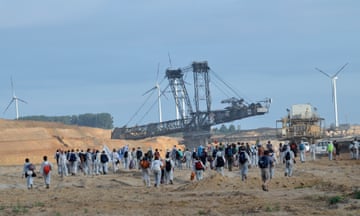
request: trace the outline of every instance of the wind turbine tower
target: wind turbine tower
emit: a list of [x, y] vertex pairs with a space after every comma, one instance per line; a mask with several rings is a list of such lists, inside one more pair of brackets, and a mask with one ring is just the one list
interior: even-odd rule
[[338, 114], [337, 99], [336, 82], [336, 81], [338, 78], [338, 74], [346, 67], [348, 63], [347, 63], [344, 65], [332, 76], [327, 73], [323, 71], [318, 68], [315, 68], [315, 69], [331, 79], [332, 85], [332, 96], [334, 105], [335, 119], [335, 126], [337, 129], [339, 125], [338, 118]]
[[159, 120], [159, 122], [162, 122], [162, 111], [161, 98], [162, 94], [159, 82], [158, 83], [159, 70], [160, 64], [158, 64], [157, 76], [155, 86], [150, 89], [143, 94], [144, 95], [145, 95], [150, 92], [156, 89], [157, 90], [157, 94], [158, 98], [157, 97], [158, 103]]
[[20, 101], [27, 104], [27, 102], [19, 98], [15, 95], [15, 91], [14, 89], [12, 77], [11, 78], [11, 87], [13, 95], [11, 100], [10, 102], [4, 111], [4, 113], [6, 112], [13, 102], [15, 102], [15, 108], [16, 116], [16, 120], [18, 120], [19, 116], [18, 101]]

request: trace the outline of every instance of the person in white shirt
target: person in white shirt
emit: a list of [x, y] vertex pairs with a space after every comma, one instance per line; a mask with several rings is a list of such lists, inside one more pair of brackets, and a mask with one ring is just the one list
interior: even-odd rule
[[314, 143], [310, 145], [310, 151], [312, 160], [315, 160], [316, 158], [316, 144]]
[[173, 184], [174, 170], [175, 165], [174, 161], [170, 158], [170, 152], [167, 152], [165, 160], [164, 176], [164, 180], [165, 184]]
[[114, 147], [112, 154], [111, 152], [112, 166], [113, 173], [117, 173], [116, 172], [118, 168], [117, 165], [118, 165], [120, 160], [119, 155], [115, 148]]
[[351, 143], [349, 147], [351, 158], [352, 159], [358, 160], [359, 158], [359, 141], [358, 143], [357, 138], [355, 138], [352, 143]]
[[155, 179], [155, 185], [153, 186], [158, 187], [160, 186], [161, 176], [161, 169], [163, 166], [163, 164], [159, 157], [156, 156], [154, 160], [152, 162], [151, 166], [151, 170], [153, 171]]
[[66, 152], [65, 152], [62, 150], [60, 150], [59, 159], [59, 165], [60, 175], [61, 177], [68, 176], [68, 172], [67, 163], [68, 163], [67, 158]]
[[44, 156], [43, 159], [43, 161], [40, 168], [40, 174], [43, 176], [45, 184], [47, 189], [49, 189], [50, 185], [51, 177], [51, 171], [53, 168], [53, 166], [51, 162], [49, 162], [47, 156]]

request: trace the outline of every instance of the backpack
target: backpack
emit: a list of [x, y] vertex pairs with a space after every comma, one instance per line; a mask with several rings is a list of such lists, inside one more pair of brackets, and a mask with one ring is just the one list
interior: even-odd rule
[[193, 152], [192, 154], [192, 158], [195, 158], [197, 156], [196, 152]]
[[29, 164], [28, 166], [28, 170], [33, 171], [35, 170], [35, 166], [33, 164]]
[[51, 170], [51, 168], [50, 164], [44, 164], [43, 171], [44, 174], [47, 175], [48, 175]]
[[262, 168], [268, 168], [269, 166], [269, 158], [266, 156], [261, 156], [258, 162], [259, 167]]
[[217, 157], [216, 161], [217, 159], [216, 163], [216, 167], [221, 167], [225, 165], [224, 159], [221, 157]]
[[232, 147], [231, 149], [230, 147], [226, 149], [226, 153], [227, 157], [232, 157], [233, 156], [233, 152]]
[[76, 161], [76, 157], [75, 153], [71, 152], [73, 153], [70, 153], [70, 156], [69, 161], [71, 162], [75, 162]]
[[140, 166], [145, 169], [150, 167], [150, 164], [148, 160], [144, 159], [142, 161], [141, 159]]
[[175, 155], [177, 160], [181, 160], [180, 159], [181, 156], [179, 151], [176, 151]]
[[169, 170], [170, 172], [172, 167], [171, 166], [171, 161], [169, 160], [167, 160], [165, 166], [165, 170], [169, 172]]
[[124, 158], [128, 158], [128, 151], [125, 151], [124, 154]]
[[287, 160], [287, 161], [291, 159], [290, 151], [286, 152], [285, 156], [285, 160]]
[[195, 169], [198, 170], [203, 170], [203, 167], [200, 161], [196, 161], [198, 162], [195, 162]]
[[142, 151], [138, 150], [136, 153], [136, 156], [138, 160], [142, 157]]
[[241, 151], [243, 152], [240, 152], [239, 157], [239, 162], [242, 164], [244, 164], [247, 160], [245, 153], [246, 152]]
[[80, 153], [79, 155], [81, 163], [82, 162], [86, 162], [86, 154], [85, 153]]
[[107, 163], [108, 162], [108, 158], [106, 154], [102, 154], [101, 153], [100, 158], [101, 163]]
[[302, 142], [299, 146], [299, 149], [300, 151], [305, 150], [305, 146]]

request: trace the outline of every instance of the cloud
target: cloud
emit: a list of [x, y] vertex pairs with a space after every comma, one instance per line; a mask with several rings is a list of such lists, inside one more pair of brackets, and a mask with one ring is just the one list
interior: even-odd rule
[[83, 19], [89, 16], [99, 10], [103, 4], [103, 1], [89, 0], [63, 1], [49, 1], [45, 0], [29, 1], [12, 0], [10, 1], [2, 1], [0, 4], [0, 28], [13, 28], [35, 26], [40, 26], [55, 25], [73, 21]]

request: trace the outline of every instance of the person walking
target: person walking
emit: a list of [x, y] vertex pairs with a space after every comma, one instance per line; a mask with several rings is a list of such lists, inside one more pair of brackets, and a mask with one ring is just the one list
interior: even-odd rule
[[167, 184], [173, 184], [174, 170], [175, 164], [173, 160], [171, 160], [170, 156], [170, 152], [167, 152], [166, 156], [165, 157], [165, 167], [164, 172], [165, 170], [164, 177], [164, 183]]
[[300, 156], [300, 160], [303, 164], [304, 163], [306, 159], [305, 156], [305, 150], [306, 152], [305, 144], [302, 140], [301, 143], [299, 145]]
[[269, 157], [269, 151], [267, 150], [265, 150], [263, 155], [259, 157], [258, 165], [260, 169], [260, 173], [262, 182], [262, 188], [264, 191], [268, 191], [268, 188], [270, 180], [270, 172], [269, 167], [271, 164], [271, 160]]
[[76, 175], [77, 171], [77, 167], [78, 165], [77, 161], [78, 159], [76, 154], [74, 150], [73, 148], [68, 154], [69, 167], [70, 169], [71, 175]]
[[333, 158], [334, 145], [333, 144], [331, 141], [328, 141], [327, 148], [328, 156], [329, 160], [332, 160]]
[[43, 161], [40, 168], [40, 174], [43, 176], [46, 187], [48, 189], [50, 188], [51, 174], [51, 169], [52, 171], [53, 167], [52, 163], [48, 161], [48, 157], [47, 156], [43, 156]]
[[118, 169], [118, 165], [120, 162], [120, 158], [118, 154], [118, 153], [114, 147], [113, 150], [111, 154], [112, 169], [113, 173], [117, 173], [116, 172]]
[[285, 163], [285, 171], [284, 175], [290, 177], [292, 176], [294, 163], [295, 161], [295, 157], [294, 153], [290, 148], [288, 145], [287, 148], [283, 153], [283, 163]]
[[131, 157], [129, 153], [129, 149], [128, 145], [127, 145], [123, 147], [123, 158], [124, 164], [123, 162], [124, 168], [124, 169], [128, 170], [129, 169], [130, 157]]
[[251, 166], [255, 167], [257, 166], [258, 158], [258, 150], [256, 145], [254, 143], [251, 147]]
[[67, 165], [68, 161], [67, 159], [66, 152], [65, 152], [62, 150], [60, 150], [59, 159], [59, 165], [60, 175], [61, 177], [68, 176], [68, 170]]
[[226, 161], [221, 151], [219, 151], [216, 153], [216, 157], [214, 161], [214, 166], [216, 170], [216, 172], [222, 174], [220, 175], [224, 176], [224, 168]]
[[158, 156], [155, 156], [155, 157], [151, 164], [151, 170], [153, 171], [155, 179], [155, 183], [154, 185], [155, 187], [159, 187], [161, 182], [161, 168], [163, 167], [163, 163], [162, 162]]
[[206, 167], [202, 162], [198, 156], [195, 156], [193, 167], [193, 171], [195, 172], [196, 180], [199, 181], [203, 179], [203, 174], [205, 170]]
[[93, 175], [94, 170], [93, 169], [93, 155], [90, 148], [88, 148], [86, 154], [85, 153], [86, 157], [86, 163], [85, 163], [86, 165], [85, 174], [89, 176], [92, 175]]
[[100, 161], [101, 157], [101, 153], [97, 148], [93, 154], [94, 168], [94, 173], [95, 175], [99, 175], [101, 170], [101, 159]]
[[275, 164], [277, 164], [277, 160], [276, 157], [275, 152], [274, 152], [271, 150], [269, 150], [269, 157], [270, 161], [269, 170], [269, 174], [270, 180], [274, 177], [275, 173]]
[[316, 160], [316, 144], [314, 143], [310, 145], [310, 152], [312, 160]]
[[187, 169], [191, 169], [192, 156], [192, 152], [190, 152], [188, 148], [187, 148], [184, 153], [184, 155], [186, 166]]
[[142, 168], [140, 166], [140, 162], [143, 156], [143, 152], [141, 148], [142, 147], [138, 147], [136, 151], [136, 157], [137, 163], [136, 164], [138, 165], [137, 168]]
[[149, 161], [147, 153], [145, 153], [143, 157], [140, 160], [139, 164], [142, 174], [143, 181], [146, 187], [150, 187], [150, 161]]
[[61, 175], [61, 171], [60, 158], [60, 154], [61, 150], [59, 149], [57, 149], [55, 155], [54, 154], [54, 158], [56, 161], [57, 168], [58, 174], [59, 175]]
[[35, 171], [35, 166], [31, 163], [30, 162], [29, 158], [26, 158], [25, 161], [23, 168], [22, 178], [26, 177], [26, 184], [28, 189], [32, 189], [33, 187], [33, 177], [35, 177], [36, 176]]
[[247, 180], [248, 168], [250, 164], [251, 159], [250, 158], [250, 157], [246, 151], [246, 148], [243, 146], [242, 145], [239, 149], [239, 154], [238, 152], [239, 158], [239, 162], [240, 174], [243, 182]]
[[228, 171], [232, 171], [233, 163], [234, 152], [233, 147], [235, 150], [235, 144], [233, 143], [231, 144], [229, 144], [225, 149], [225, 156], [227, 161], [227, 165]]
[[335, 139], [333, 142], [335, 153], [335, 160], [340, 160], [340, 156], [341, 146]]
[[354, 138], [351, 149], [352, 153], [352, 159], [358, 160], [359, 158], [359, 143], [357, 139], [358, 138]]
[[184, 155], [183, 154], [182, 150], [180, 148], [176, 151], [175, 155], [176, 153], [176, 161], [175, 163], [178, 169], [181, 170], [182, 170], [182, 163]]
[[292, 141], [290, 145], [291, 152], [292, 150], [294, 154], [295, 159], [297, 157], [298, 147], [295, 141]]
[[100, 155], [101, 170], [100, 172], [104, 175], [108, 173], [108, 164], [109, 158], [105, 151], [104, 149]]

